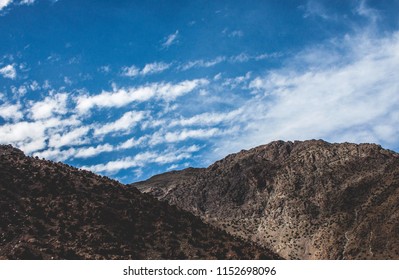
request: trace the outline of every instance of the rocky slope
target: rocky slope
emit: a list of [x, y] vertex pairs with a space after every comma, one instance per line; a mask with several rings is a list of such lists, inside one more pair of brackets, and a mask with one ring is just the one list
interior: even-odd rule
[[0, 146], [0, 259], [216, 259], [241, 259], [272, 258], [276, 256], [264, 249], [232, 237], [221, 231], [203, 223], [200, 219], [188, 213], [141, 193], [137, 189], [127, 187], [109, 179], [59, 163], [27, 157], [20, 151], [9, 146]]
[[288, 259], [399, 259], [399, 154], [386, 150], [375, 144], [332, 144], [322, 141], [311, 140], [302, 142], [288, 142], [278, 141], [246, 151], [230, 155], [205, 169], [190, 169], [158, 175], [146, 181], [133, 184], [142, 191], [151, 193], [161, 200], [167, 201], [199, 216], [204, 220], [233, 234], [262, 244]]

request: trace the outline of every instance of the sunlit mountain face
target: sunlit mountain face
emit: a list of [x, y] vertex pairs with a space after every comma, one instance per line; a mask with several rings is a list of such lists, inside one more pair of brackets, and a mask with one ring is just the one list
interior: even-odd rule
[[0, 144], [12, 144], [30, 155], [63, 162], [109, 176], [126, 183], [145, 179], [154, 174], [189, 166], [202, 167], [230, 153], [279, 139], [285, 140], [324, 139], [331, 142], [374, 142], [394, 151], [399, 151], [399, 75], [399, 1], [157, 1], [2, 0], [0, 4]]

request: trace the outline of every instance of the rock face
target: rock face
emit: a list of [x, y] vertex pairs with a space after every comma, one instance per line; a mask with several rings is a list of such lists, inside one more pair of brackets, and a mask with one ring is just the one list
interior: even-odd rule
[[204, 220], [230, 233], [264, 245], [285, 258], [292, 259], [399, 259], [399, 154], [386, 150], [375, 144], [332, 144], [322, 141], [311, 140], [302, 142], [288, 142], [278, 141], [246, 151], [230, 155], [205, 169], [190, 169], [158, 175], [146, 181], [133, 184], [143, 192], [151, 193], [161, 200], [166, 201], [199, 216]]
[[198, 218], [189, 213], [176, 208], [147, 195], [140, 193], [137, 189], [125, 186], [106, 178], [62, 164], [27, 157], [20, 151], [9, 146], [0, 146], [0, 259], [216, 259], [252, 259], [277, 257], [266, 250], [233, 237], [220, 230], [205, 224]]

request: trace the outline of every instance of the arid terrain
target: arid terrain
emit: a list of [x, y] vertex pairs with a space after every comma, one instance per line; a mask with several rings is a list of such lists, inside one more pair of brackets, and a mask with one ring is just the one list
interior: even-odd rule
[[104, 177], [63, 164], [25, 156], [21, 151], [6, 145], [0, 145], [0, 259], [263, 259], [278, 258], [278, 256], [263, 248], [227, 234], [221, 230], [205, 224], [198, 217], [140, 192], [135, 188], [126, 186]]
[[272, 249], [276, 253], [287, 259], [399, 259], [399, 154], [382, 148], [374, 144], [332, 144], [319, 140], [288, 142], [278, 141], [246, 151], [230, 155], [206, 168], [198, 169], [190, 168], [185, 170], [171, 172], [155, 176], [146, 181], [132, 184], [145, 193], [150, 193], [161, 200], [193, 213], [209, 223], [228, 232]]

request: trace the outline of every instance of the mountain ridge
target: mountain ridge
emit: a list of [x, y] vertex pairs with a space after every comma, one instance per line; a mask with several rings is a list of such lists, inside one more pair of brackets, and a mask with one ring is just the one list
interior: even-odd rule
[[132, 184], [139, 189], [199, 216], [205, 221], [225, 230], [231, 234], [242, 237], [266, 246], [288, 259], [399, 259], [399, 208], [399, 155], [376, 144], [355, 144], [349, 143], [333, 144], [320, 140], [290, 142], [278, 141], [229, 155], [204, 169], [193, 169], [159, 175], [148, 180]]

